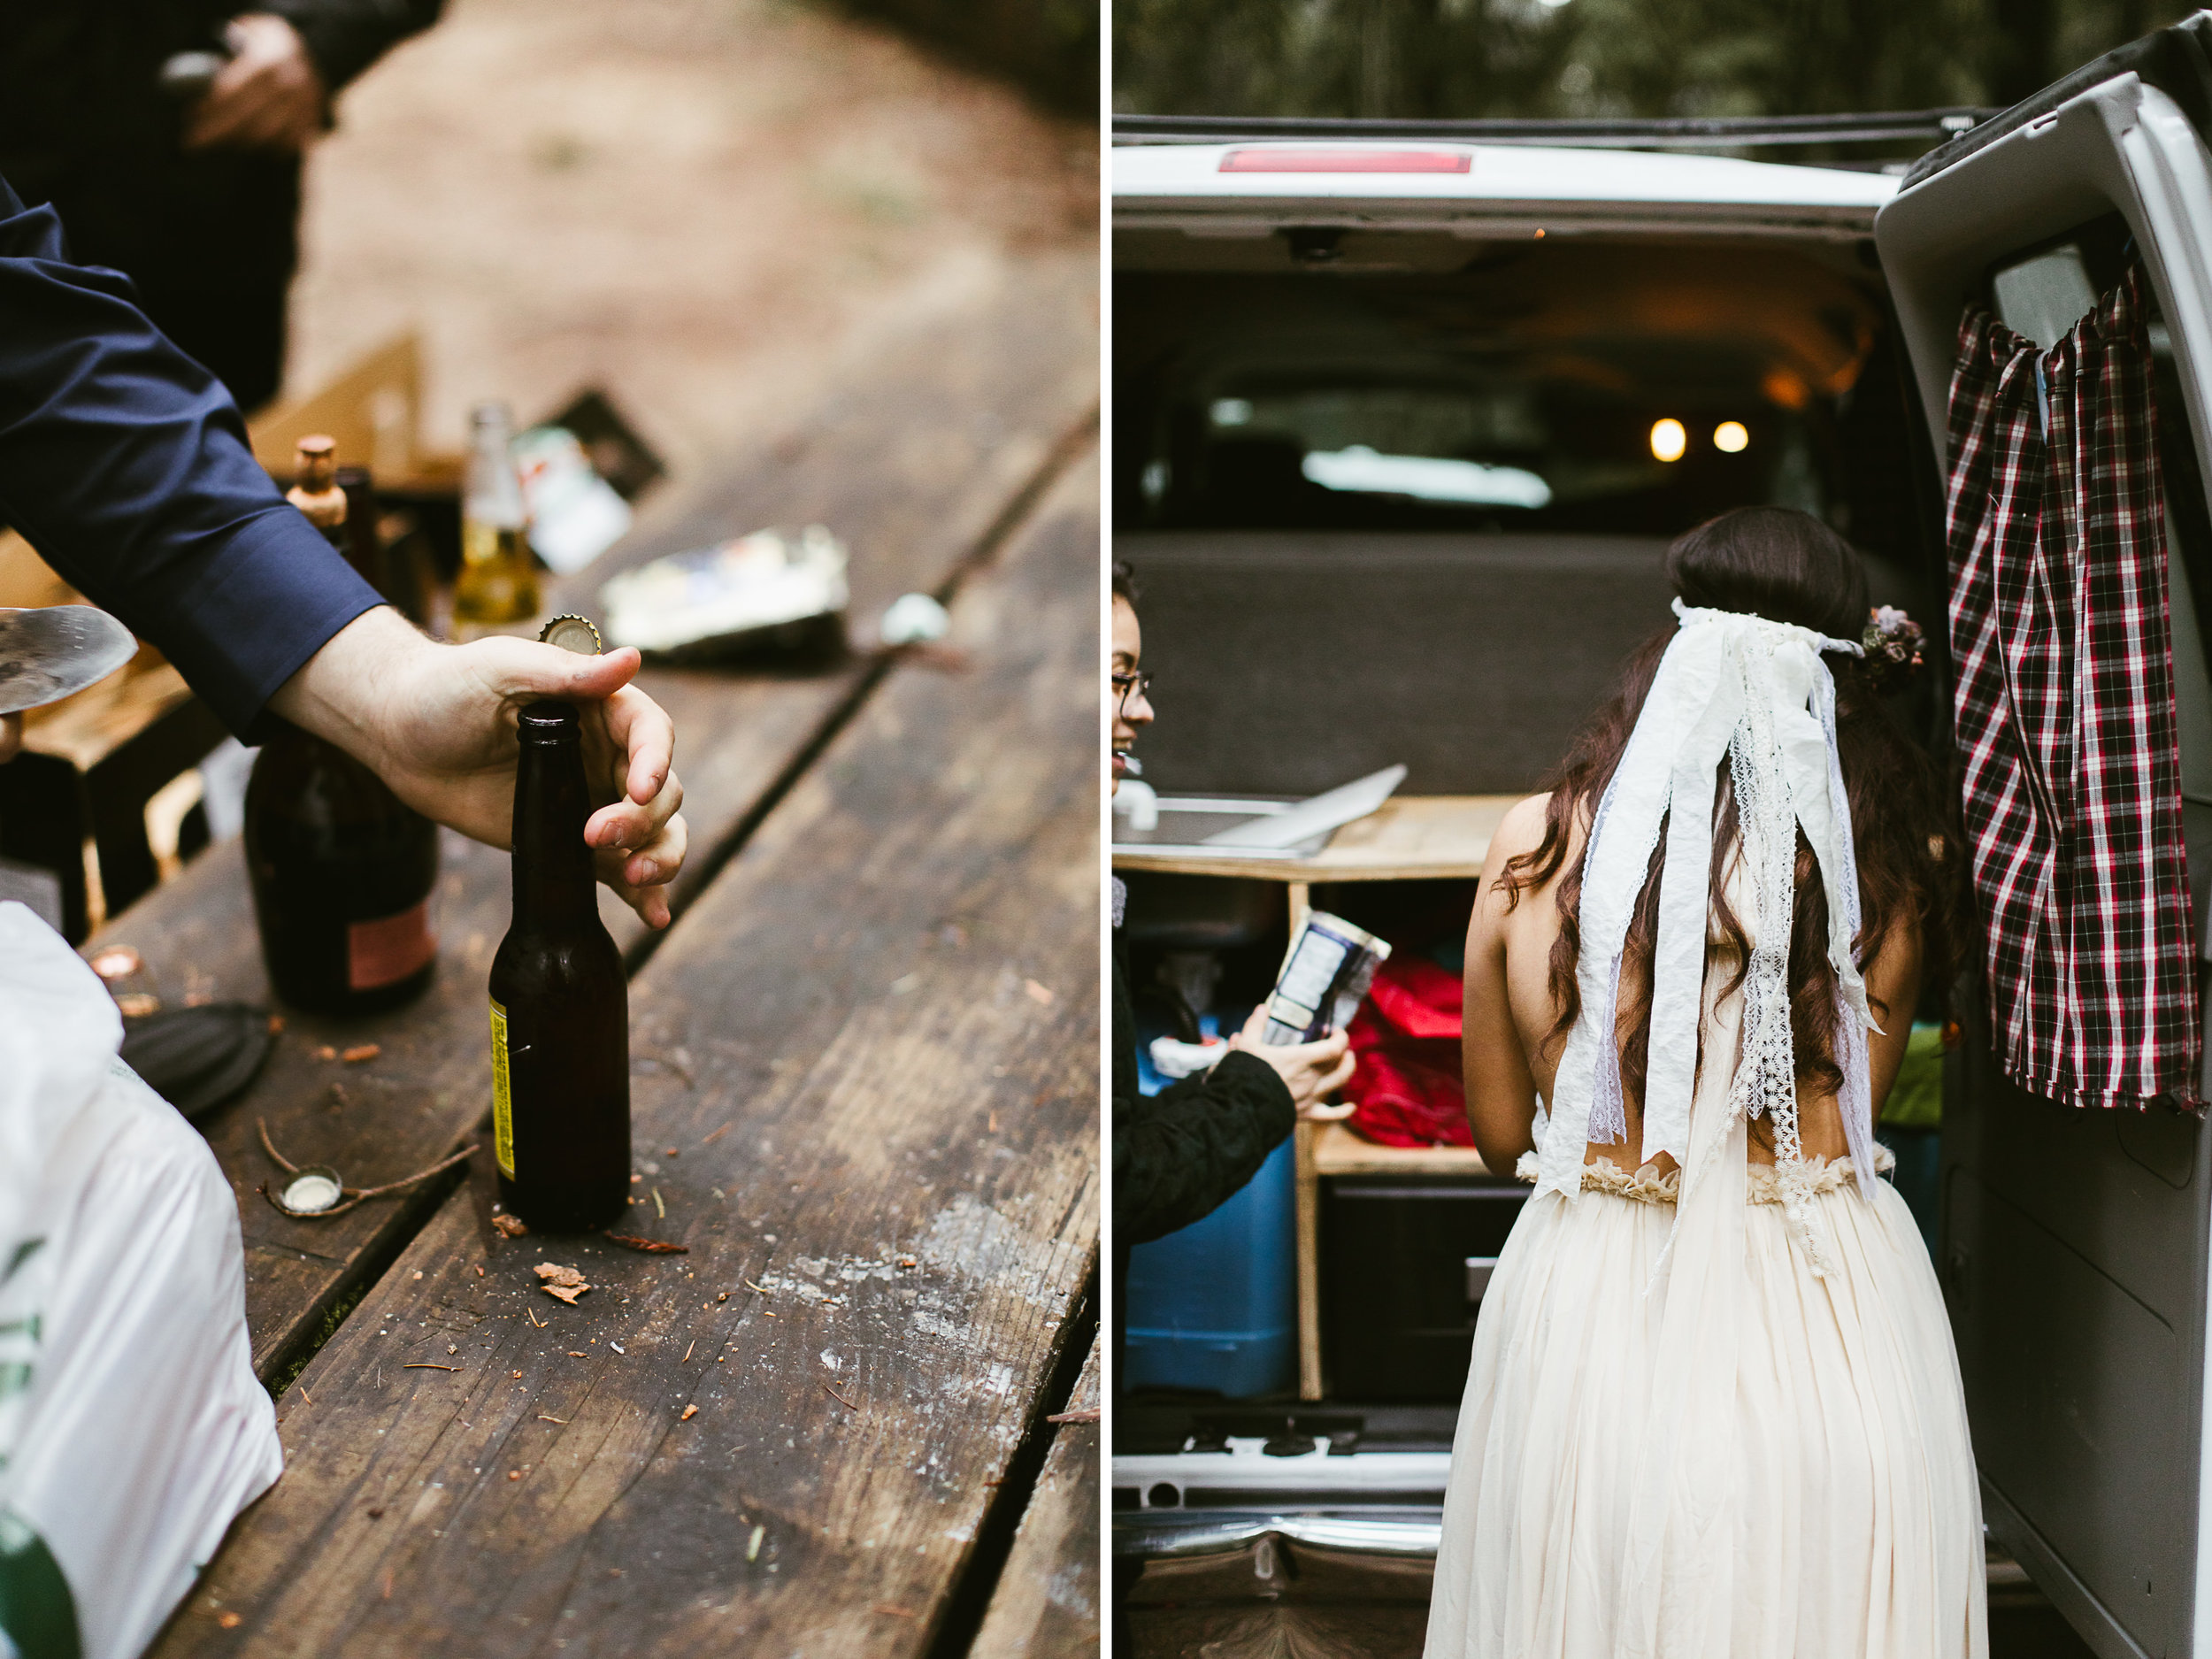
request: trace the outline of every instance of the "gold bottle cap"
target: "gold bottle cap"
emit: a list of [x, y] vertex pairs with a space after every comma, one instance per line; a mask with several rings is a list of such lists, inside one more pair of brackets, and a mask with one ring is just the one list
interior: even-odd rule
[[563, 614], [554, 618], [544, 626], [538, 637], [540, 641], [581, 655], [598, 655], [603, 652], [603, 642], [595, 626], [587, 618], [572, 614]]
[[335, 486], [335, 441], [324, 434], [301, 437], [296, 447], [296, 483], [287, 493], [287, 499], [318, 527], [327, 530], [343, 524], [348, 511], [345, 493]]

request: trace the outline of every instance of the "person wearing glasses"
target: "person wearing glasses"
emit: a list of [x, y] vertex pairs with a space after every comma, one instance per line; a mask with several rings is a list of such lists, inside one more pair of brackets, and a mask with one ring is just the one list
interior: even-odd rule
[[[1138, 1091], [1136, 1023], [1118, 939], [1112, 962], [1112, 1126], [1115, 1218], [1114, 1310], [1117, 1356], [1125, 1326], [1124, 1297], [1130, 1246], [1156, 1240], [1202, 1219], [1246, 1185], [1300, 1118], [1324, 1121], [1349, 1115], [1350, 1106], [1327, 1106], [1325, 1098], [1349, 1078], [1356, 1064], [1342, 1033], [1307, 1044], [1263, 1047], [1263, 1004], [1211, 1070], [1179, 1081], [1153, 1097]], [[1118, 791], [1136, 738], [1156, 718], [1148, 699], [1149, 677], [1141, 668], [1141, 640], [1131, 572], [1118, 560], [1113, 568], [1110, 707], [1112, 710], [1112, 787]], [[1114, 926], [1120, 926], [1124, 889], [1114, 882]]]

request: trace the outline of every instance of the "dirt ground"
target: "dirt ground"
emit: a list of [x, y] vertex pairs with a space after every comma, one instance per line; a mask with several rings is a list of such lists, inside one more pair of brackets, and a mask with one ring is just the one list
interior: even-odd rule
[[426, 342], [426, 437], [439, 448], [460, 445], [471, 402], [504, 396], [524, 420], [551, 411], [587, 383], [606, 389], [678, 475], [803, 413], [827, 373], [936, 311], [974, 304], [1025, 262], [1096, 259], [1098, 142], [1091, 126], [1042, 115], [1012, 88], [950, 65], [895, 34], [793, 0], [452, 0], [441, 25], [388, 55], [342, 97], [336, 130], [311, 153], [287, 395], [310, 393], [366, 350], [413, 326]]

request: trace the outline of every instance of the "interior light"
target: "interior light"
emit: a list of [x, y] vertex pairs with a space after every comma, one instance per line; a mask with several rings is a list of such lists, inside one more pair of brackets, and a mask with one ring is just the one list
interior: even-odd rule
[[1762, 382], [1762, 392], [1771, 403], [1788, 410], [1801, 410], [1809, 401], [1809, 390], [1803, 379], [1789, 370], [1778, 368], [1768, 371]]
[[1722, 452], [1731, 454], [1740, 453], [1748, 447], [1749, 436], [1747, 430], [1742, 423], [1731, 420], [1720, 423], [1715, 429], [1712, 441], [1715, 448]]
[[1650, 430], [1649, 443], [1652, 455], [1660, 461], [1671, 463], [1679, 460], [1686, 451], [1686, 429], [1680, 420], [1671, 418], [1664, 418], [1654, 423]]

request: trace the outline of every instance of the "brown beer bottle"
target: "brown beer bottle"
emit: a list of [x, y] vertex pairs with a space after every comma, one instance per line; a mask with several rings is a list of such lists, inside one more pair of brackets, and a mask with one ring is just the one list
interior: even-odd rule
[[513, 918], [491, 968], [489, 985], [495, 1146], [502, 1202], [533, 1228], [555, 1232], [603, 1228], [623, 1214], [629, 1193], [630, 1145], [626, 990], [618, 949], [599, 918], [592, 855], [583, 837], [590, 810], [577, 710], [568, 703], [543, 700], [522, 709], [512, 835]]
[[[256, 757], [245, 799], [244, 841], [255, 910], [271, 987], [280, 999], [300, 1009], [335, 1014], [366, 1013], [399, 1005], [421, 992], [434, 975], [436, 947], [428, 906], [438, 872], [437, 826], [403, 803], [371, 770], [335, 746], [286, 724]], [[299, 480], [288, 495], [374, 586], [379, 572], [360, 567], [374, 536], [347, 538], [348, 495], [336, 486], [334, 446], [327, 437], [310, 437], [298, 445]]]

